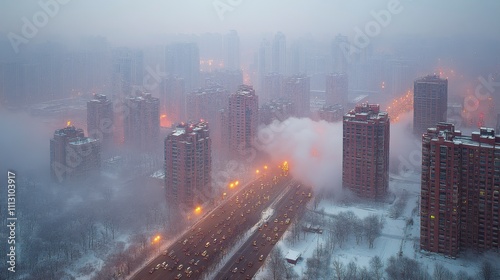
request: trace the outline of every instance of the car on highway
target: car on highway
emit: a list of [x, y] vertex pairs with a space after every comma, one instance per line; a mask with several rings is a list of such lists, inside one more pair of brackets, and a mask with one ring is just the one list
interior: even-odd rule
[[154, 266], [153, 268], [150, 269], [149, 273], [152, 274], [155, 270]]
[[237, 273], [238, 269], [236, 266], [232, 271], [233, 273]]
[[208, 248], [210, 246], [210, 242], [208, 242], [205, 244], [205, 248]]
[[254, 266], [253, 265], [253, 262], [248, 262], [247, 266], [250, 267]]
[[183, 266], [181, 263], [177, 268], [177, 270], [181, 271], [183, 267]]
[[182, 278], [182, 274], [179, 273], [175, 278], [175, 280], [178, 280]]
[[260, 255], [259, 257], [259, 261], [263, 261], [263, 255]]
[[161, 266], [161, 264], [157, 264], [155, 268], [155, 270], [158, 270]]

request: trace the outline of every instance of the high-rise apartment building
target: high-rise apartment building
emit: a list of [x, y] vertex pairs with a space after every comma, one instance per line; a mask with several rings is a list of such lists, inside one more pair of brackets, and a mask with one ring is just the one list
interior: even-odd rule
[[343, 117], [343, 187], [352, 190], [357, 196], [373, 199], [378, 199], [382, 198], [387, 194], [388, 187], [390, 125], [390, 120], [387, 112], [381, 112], [379, 104], [365, 104], [357, 106]]
[[211, 153], [211, 140], [207, 122], [198, 122], [196, 123], [183, 123], [178, 125], [171, 134], [167, 136], [164, 143], [165, 163], [165, 179], [166, 195], [168, 203], [176, 205], [182, 203], [188, 207], [192, 207], [209, 199], [212, 191], [211, 182], [211, 166], [212, 162]]
[[422, 137], [421, 211], [420, 246], [423, 250], [444, 254], [455, 258], [464, 249], [474, 249], [480, 251], [491, 249], [499, 250], [500, 224], [500, 136], [496, 136], [493, 129], [483, 128], [469, 136], [463, 136], [460, 131], [455, 130], [453, 123], [438, 123], [435, 128], [428, 128], [426, 133]]
[[186, 118], [186, 105], [185, 86], [184, 79], [177, 77], [171, 76], [166, 78], [162, 79], [160, 86], [160, 94], [159, 94], [161, 106], [161, 115], [165, 114], [170, 122], [178, 122]]
[[333, 68], [333, 72], [344, 73], [348, 73], [348, 64], [350, 57], [350, 44], [348, 40], [348, 37], [340, 34], [338, 34], [335, 38], [332, 43], [332, 48]]
[[159, 144], [160, 117], [159, 112], [159, 99], [154, 97], [149, 93], [142, 93], [137, 96], [126, 98], [126, 107], [124, 121], [124, 140], [126, 145], [141, 152], [154, 150]]
[[252, 141], [254, 141], [257, 136], [257, 130], [259, 118], [258, 115], [258, 98], [252, 86], [245, 85], [241, 85], [236, 92], [230, 95], [227, 114], [228, 134], [228, 141], [229, 157], [235, 159], [243, 159], [247, 154], [247, 150], [252, 147]]
[[51, 176], [52, 180], [59, 182], [80, 182], [98, 175], [100, 171], [101, 163], [101, 159], [100, 140], [89, 138], [84, 136], [83, 129], [77, 129], [73, 126], [68, 126], [65, 128], [56, 130], [52, 139], [50, 139], [50, 158]]
[[276, 73], [268, 73], [270, 74], [266, 74], [263, 78], [263, 84], [262, 95], [258, 95], [261, 103], [268, 102], [279, 99], [282, 95], [283, 85], [283, 75]]
[[95, 94], [93, 99], [87, 102], [87, 130], [89, 138], [100, 139], [102, 148], [105, 150], [111, 147], [113, 143], [114, 115], [112, 102], [105, 95], [101, 94]]
[[284, 121], [290, 117], [295, 115], [295, 108], [294, 104], [286, 100], [279, 99], [277, 100], [273, 100], [262, 105], [259, 109], [259, 124], [269, 125], [276, 120], [280, 122]]
[[177, 76], [184, 79], [185, 85], [185, 90], [189, 92], [196, 89], [199, 85], [200, 65], [200, 58], [198, 45], [195, 43], [176, 43], [167, 46], [165, 50], [165, 72], [170, 75]]
[[[138, 50], [133, 50], [125, 48], [117, 48], [112, 51], [112, 64], [111, 83], [113, 94], [118, 98], [122, 98], [132, 93], [133, 86], [142, 86], [144, 78], [144, 56], [142, 51]], [[114, 95], [112, 99], [114, 100]]]
[[297, 115], [295, 117], [309, 117], [310, 113], [310, 77], [303, 75], [295, 75], [287, 78], [283, 82], [283, 98], [290, 100], [295, 106]]
[[348, 78], [347, 74], [343, 73], [335, 73], [326, 75], [326, 83], [325, 98], [325, 102], [327, 106], [338, 104], [342, 106], [346, 106], [348, 102]]
[[413, 129], [414, 133], [419, 135], [425, 133], [428, 128], [434, 127], [439, 122], [445, 122], [447, 118], [447, 105], [448, 79], [442, 79], [437, 75], [429, 75], [419, 79], [414, 82], [414, 110]]
[[235, 30], [231, 30], [228, 34], [226, 34], [224, 38], [225, 56], [224, 68], [233, 71], [237, 71], [241, 69], [240, 64], [240, 42], [238, 34]]
[[274, 72], [280, 74], [286, 74], [286, 39], [285, 35], [281, 32], [278, 32], [275, 36], [273, 41], [272, 48], [272, 72]]

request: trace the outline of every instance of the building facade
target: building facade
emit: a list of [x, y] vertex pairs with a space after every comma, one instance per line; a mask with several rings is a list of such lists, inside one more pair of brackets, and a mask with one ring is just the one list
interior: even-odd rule
[[52, 139], [50, 139], [50, 155], [51, 177], [54, 182], [79, 182], [95, 177], [99, 174], [101, 166], [101, 155], [100, 140], [89, 138], [84, 136], [83, 129], [77, 129], [73, 126], [69, 126], [65, 128], [56, 130]]
[[387, 112], [381, 112], [378, 104], [365, 104], [357, 106], [343, 117], [343, 187], [351, 190], [357, 195], [361, 197], [373, 199], [381, 199], [387, 194], [388, 186], [390, 126], [390, 120]]
[[325, 98], [325, 102], [327, 106], [338, 104], [343, 105], [341, 106], [346, 106], [348, 102], [348, 78], [347, 74], [343, 73], [336, 73], [332, 74], [326, 75], [326, 83]]
[[339, 122], [343, 120], [344, 112], [344, 108], [342, 105], [338, 104], [336, 105], [326, 106], [317, 111], [318, 117], [321, 121], [322, 120], [329, 122]]
[[125, 145], [142, 152], [150, 151], [157, 147], [159, 143], [160, 120], [159, 109], [159, 99], [154, 97], [149, 93], [142, 93], [137, 96], [126, 98], [126, 107], [127, 109], [124, 113], [124, 137]]
[[442, 79], [437, 75], [429, 75], [419, 79], [414, 82], [414, 107], [413, 130], [415, 134], [420, 135], [426, 132], [428, 128], [434, 127], [439, 122], [445, 122], [447, 119], [447, 105], [448, 79]]
[[296, 117], [310, 117], [310, 77], [303, 75], [295, 75], [290, 77], [285, 78], [283, 85], [283, 98], [290, 100], [295, 106], [297, 115]]
[[211, 197], [212, 190], [211, 183], [211, 167], [212, 163], [211, 150], [211, 142], [208, 124], [205, 122], [199, 122], [195, 123], [183, 123], [178, 125], [171, 134], [167, 136], [164, 143], [165, 165], [165, 184], [167, 201], [171, 204], [177, 204], [181, 203], [189, 207], [193, 207], [206, 201]]
[[196, 89], [199, 85], [200, 65], [200, 58], [198, 45], [195, 43], [175, 43], [167, 46], [165, 50], [165, 69], [167, 74], [183, 78], [185, 83], [185, 90], [189, 92]]
[[98, 139], [101, 141], [101, 145], [104, 150], [108, 149], [112, 146], [114, 138], [113, 139], [114, 119], [113, 104], [105, 95], [99, 94], [95, 94], [93, 99], [87, 102], [87, 130], [89, 138]]
[[258, 98], [252, 86], [245, 85], [241, 85], [236, 92], [230, 95], [227, 114], [227, 118], [228, 154], [231, 159], [243, 159], [247, 153], [248, 149], [252, 148], [252, 141], [254, 141], [257, 136], [257, 130], [259, 118], [258, 113]]
[[163, 79], [160, 85], [160, 91], [161, 115], [165, 115], [169, 122], [179, 122], [186, 118], [186, 107], [185, 86], [184, 79], [175, 76], [171, 76]]
[[491, 249], [499, 249], [500, 197], [500, 136], [496, 136], [493, 129], [483, 128], [469, 136], [464, 136], [449, 123], [438, 123], [436, 128], [429, 128], [422, 138], [421, 214], [420, 245], [422, 250], [444, 254], [455, 258], [464, 249], [474, 249], [480, 251]]

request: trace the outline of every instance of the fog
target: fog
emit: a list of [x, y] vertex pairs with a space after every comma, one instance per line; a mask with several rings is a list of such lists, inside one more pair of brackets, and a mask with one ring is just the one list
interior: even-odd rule
[[[159, 171], [165, 172], [165, 138], [177, 123], [203, 118], [210, 123], [212, 185], [217, 195], [225, 193], [230, 180], [249, 181], [256, 176], [254, 170], [271, 159], [278, 164], [288, 160], [294, 178], [314, 188], [315, 193], [342, 194], [342, 120], [318, 120], [316, 112], [341, 102], [345, 113], [361, 102], [377, 103], [383, 112], [398, 99], [413, 92], [413, 82], [420, 77], [434, 73], [448, 79], [448, 119], [467, 134], [481, 126], [495, 127], [500, 109], [500, 16], [500, 1], [362, 0], [274, 0], [154, 0], [150, 1], [112, 0], [106, 1], [36, 0], [28, 1], [0, 0], [0, 175], [14, 170], [18, 178], [17, 208], [23, 227], [17, 234], [20, 274], [41, 279], [76, 278], [109, 279], [110, 274], [119, 274], [124, 279], [123, 262], [130, 269], [139, 268], [154, 252], [149, 245], [150, 237], [160, 233], [168, 243], [191, 222], [187, 206], [171, 209], [165, 199], [166, 183]], [[106, 128], [114, 133], [110, 146], [100, 149], [100, 169], [82, 183], [51, 178], [50, 143], [55, 131], [73, 125], [89, 136], [87, 125], [87, 102], [96, 98], [96, 94], [104, 94], [112, 104], [112, 113], [100, 120], [97, 136], [104, 135]], [[419, 174], [421, 166], [421, 139], [412, 132], [413, 104], [392, 110], [390, 131], [389, 173], [393, 178]], [[244, 148], [246, 158], [234, 160], [227, 151], [230, 127], [227, 123], [228, 97], [241, 84], [252, 85], [259, 100], [246, 114], [260, 117], [251, 120], [259, 132]], [[125, 122], [133, 108], [125, 99], [146, 95], [157, 99], [159, 112], [148, 112], [149, 116], [159, 115], [159, 121], [152, 117], [155, 134], [137, 133], [146, 144], [134, 145], [125, 142]], [[331, 95], [342, 100], [328, 105], [326, 74], [343, 72], [348, 76], [345, 92]], [[283, 80], [303, 74], [304, 91], [290, 83], [285, 91]], [[194, 95], [215, 86], [225, 88], [204, 99], [195, 99]], [[6, 199], [0, 193], [1, 226], [5, 228]], [[0, 230], [0, 255], [5, 256], [7, 234]], [[0, 262], [0, 279], [11, 279], [5, 261]], [[206, 194], [208, 208], [216, 204], [216, 194]], [[310, 111], [297, 113], [297, 107]]]

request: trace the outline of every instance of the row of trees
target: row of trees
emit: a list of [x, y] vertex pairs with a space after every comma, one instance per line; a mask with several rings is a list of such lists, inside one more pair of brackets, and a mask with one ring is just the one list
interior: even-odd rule
[[[301, 279], [306, 280], [336, 279], [337, 280], [380, 280], [384, 279], [391, 280], [470, 280], [474, 279], [487, 280], [498, 279], [500, 271], [490, 263], [486, 261], [482, 263], [479, 271], [471, 275], [462, 270], [454, 273], [440, 263], [435, 264], [432, 275], [428, 272], [427, 268], [417, 261], [405, 256], [391, 256], [385, 264], [380, 257], [376, 256], [371, 258], [368, 267], [364, 266], [359, 266], [354, 260], [346, 264], [339, 258], [332, 258], [332, 253], [320, 247], [315, 250], [313, 257], [306, 259], [306, 270]], [[280, 278], [283, 279], [300, 279], [298, 278]]]

